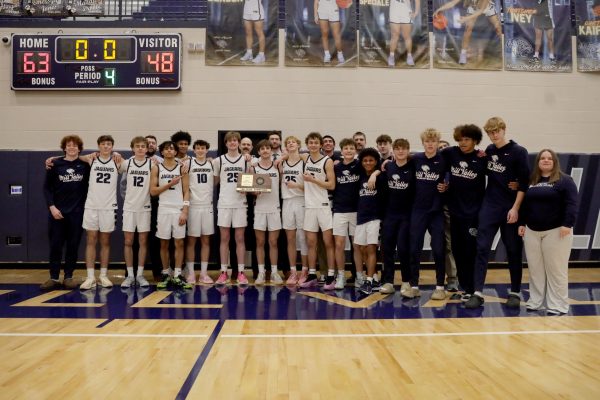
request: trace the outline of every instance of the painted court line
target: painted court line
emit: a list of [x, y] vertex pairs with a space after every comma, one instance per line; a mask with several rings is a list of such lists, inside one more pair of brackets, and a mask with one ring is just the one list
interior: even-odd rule
[[555, 331], [515, 331], [481, 332], [458, 332], [436, 333], [392, 333], [352, 334], [224, 334], [219, 337], [226, 338], [234, 338], [238, 339], [245, 338], [350, 338], [405, 337], [435, 337], [458, 336], [482, 336], [505, 335], [519, 335], [542, 334], [600, 334], [600, 330], [557, 330]]
[[0, 337], [96, 337], [119, 338], [207, 338], [208, 334], [121, 334], [109, 333], [105, 334], [95, 333], [31, 333], [28, 332], [24, 333], [6, 333], [0, 332]]

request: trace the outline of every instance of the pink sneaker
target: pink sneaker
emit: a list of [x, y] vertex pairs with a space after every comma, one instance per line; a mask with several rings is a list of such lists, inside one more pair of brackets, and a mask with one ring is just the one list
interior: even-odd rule
[[335, 278], [330, 284], [324, 284], [323, 289], [324, 290], [330, 291], [331, 290], [335, 290], [336, 282]]
[[237, 277], [237, 281], [238, 285], [248, 285], [248, 280], [245, 275], [244, 272], [239, 272]]
[[199, 277], [199, 282], [203, 284], [212, 284], [214, 283], [212, 279], [207, 274], [203, 274], [201, 273]]
[[222, 271], [219, 276], [216, 282], [217, 285], [224, 285], [230, 282], [226, 271]]
[[307, 288], [314, 287], [318, 286], [318, 279], [316, 275], [312, 275], [309, 280], [308, 276], [305, 280], [305, 282], [299, 284], [300, 287], [303, 288]]
[[186, 282], [193, 285], [196, 284], [196, 278], [195, 273], [191, 273], [186, 276]]
[[298, 276], [297, 271], [291, 271], [289, 276], [286, 282], [286, 285], [297, 285], [298, 283]]
[[305, 283], [307, 279], [308, 273], [308, 271], [306, 270], [302, 270], [300, 276], [300, 277], [298, 280], [298, 285], [301, 285]]

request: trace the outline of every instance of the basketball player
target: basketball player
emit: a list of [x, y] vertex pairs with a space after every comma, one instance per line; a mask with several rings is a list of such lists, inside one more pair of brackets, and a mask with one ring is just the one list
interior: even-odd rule
[[[148, 235], [151, 223], [150, 179], [151, 175], [152, 161], [146, 157], [147, 151], [147, 140], [140, 135], [132, 139], [130, 146], [135, 156], [121, 163], [119, 172], [123, 173], [126, 178], [126, 190], [124, 198], [123, 213], [124, 255], [127, 274], [126, 278], [121, 284], [121, 288], [128, 288], [137, 283], [142, 288], [150, 285], [143, 275], [147, 251]], [[138, 255], [137, 259], [138, 265], [137, 273], [134, 275], [134, 260], [133, 243], [136, 230], [138, 234]]]
[[329, 51], [329, 30], [331, 29], [337, 53], [338, 64], [343, 64], [345, 60], [342, 49], [341, 29], [339, 9], [335, 0], [314, 0], [314, 20], [315, 24], [319, 25], [321, 33], [321, 39], [324, 52], [323, 63], [331, 63], [331, 55]]
[[305, 282], [300, 283], [300, 287], [306, 288], [318, 285], [318, 279], [316, 273], [317, 251], [317, 238], [319, 229], [322, 233], [326, 250], [328, 269], [325, 284], [329, 285], [335, 280], [334, 271], [335, 260], [332, 227], [332, 215], [328, 195], [328, 190], [335, 190], [335, 175], [333, 167], [333, 162], [329, 157], [321, 155], [322, 137], [319, 133], [313, 132], [306, 136], [305, 142], [309, 152], [304, 169], [305, 214], [304, 221], [304, 229], [306, 236], [308, 251], [309, 273]]
[[188, 154], [189, 147], [191, 143], [191, 135], [187, 132], [183, 131], [179, 131], [171, 136], [171, 142], [175, 143], [177, 152], [176, 157], [176, 161], [183, 163], [189, 163], [191, 158]]
[[[340, 143], [343, 160], [334, 166], [336, 185], [333, 195], [332, 201], [333, 207], [333, 234], [335, 246], [335, 258], [337, 269], [337, 276], [334, 282], [325, 285], [324, 290], [339, 289], [344, 289], [346, 280], [345, 277], [345, 256], [346, 240], [354, 238], [356, 226], [359, 191], [359, 182], [361, 169], [359, 161], [356, 158], [356, 148], [353, 139], [343, 139]], [[360, 251], [358, 246], [354, 246], [354, 253]], [[356, 279], [362, 281], [362, 274]], [[355, 254], [354, 258], [360, 257]]]
[[269, 140], [261, 140], [257, 145], [260, 157], [259, 161], [252, 169], [253, 173], [257, 174], [266, 175], [271, 179], [271, 192], [255, 193], [256, 197], [254, 211], [254, 227], [256, 239], [256, 253], [258, 265], [258, 275], [255, 281], [257, 285], [265, 283], [265, 239], [266, 233], [268, 230], [269, 256], [271, 267], [270, 282], [273, 284], [282, 284], [283, 280], [277, 271], [278, 253], [278, 242], [280, 231], [282, 227], [281, 220], [279, 195], [280, 179], [280, 173], [277, 167], [273, 164], [271, 143]]
[[187, 273], [186, 281], [193, 285], [196, 281], [194, 269], [196, 240], [200, 237], [201, 247], [201, 271], [198, 282], [205, 284], [212, 284], [213, 280], [207, 275], [210, 251], [210, 236], [214, 234], [213, 195], [215, 177], [213, 165], [206, 157], [211, 144], [203, 140], [196, 140], [193, 145], [195, 157], [191, 159], [189, 171], [190, 206], [187, 227], [187, 235], [185, 256]]
[[[487, 272], [487, 266], [493, 240], [499, 228], [506, 251], [511, 280], [511, 287], [506, 304], [508, 308], [519, 308], [521, 300], [522, 260], [523, 241], [518, 234], [518, 226], [519, 210], [528, 187], [529, 175], [528, 151], [513, 141], [506, 138], [506, 124], [500, 117], [494, 117], [489, 119], [483, 127], [492, 143], [486, 148], [487, 174], [488, 181], [482, 205], [478, 216], [477, 253], [474, 268], [474, 293], [464, 306], [468, 308], [477, 308], [483, 305], [483, 288]], [[518, 190], [513, 190], [509, 183], [516, 179], [518, 183]]]
[[281, 192], [283, 201], [282, 212], [282, 226], [285, 231], [287, 240], [287, 250], [290, 267], [290, 273], [286, 285], [297, 285], [300, 278], [297, 273], [297, 251], [300, 250], [302, 265], [302, 277], [304, 282], [308, 274], [308, 252], [303, 225], [305, 210], [304, 187], [304, 181], [303, 176], [306, 156], [302, 157], [299, 153], [299, 149], [301, 145], [301, 141], [297, 138], [293, 136], [289, 136], [284, 141], [287, 153], [279, 166], [282, 178], [281, 185]]
[[[191, 289], [192, 287], [182, 275], [182, 269], [185, 235], [190, 203], [189, 198], [189, 175], [182, 173], [182, 165], [176, 161], [177, 147], [173, 141], [165, 141], [158, 147], [164, 159], [163, 163], [153, 166], [152, 170], [150, 191], [151, 195], [159, 197], [157, 232], [156, 236], [161, 239], [161, 257], [163, 268], [161, 281], [157, 285], [157, 289], [162, 290], [166, 289], [170, 286], [183, 289]], [[169, 259], [169, 243], [172, 238], [174, 242], [174, 260]], [[172, 273], [171, 261], [175, 267]]]
[[412, 53], [412, 28], [414, 20], [418, 14], [420, 9], [420, 0], [415, 0], [415, 7], [413, 12], [410, 0], [390, 0], [389, 13], [389, 20], [391, 36], [390, 41], [390, 53], [388, 57], [388, 66], [395, 67], [395, 52], [397, 49], [400, 33], [404, 41], [407, 53], [406, 64], [410, 66], [415, 65]]
[[458, 280], [464, 292], [462, 299], [465, 303], [474, 292], [473, 281], [473, 271], [477, 249], [478, 214], [482, 203], [485, 189], [486, 160], [476, 149], [482, 138], [481, 129], [475, 125], [470, 124], [457, 126], [454, 130], [454, 138], [459, 145], [441, 150], [441, 153], [446, 162], [446, 167], [449, 173], [449, 187], [445, 196], [450, 218], [451, 242], [451, 250], [456, 261]]
[[553, 19], [553, 2], [546, 0], [537, 0], [535, 4], [535, 13], [533, 17], [533, 23], [535, 31], [535, 51], [533, 56], [532, 63], [536, 64], [540, 63], [539, 53], [542, 42], [542, 37], [545, 33], [547, 43], [549, 51], [548, 57], [550, 62], [554, 64], [556, 61], [554, 53], [554, 27], [555, 27]]
[[[73, 278], [73, 272], [76, 266], [78, 249], [83, 230], [82, 225], [85, 201], [88, 190], [88, 184], [90, 167], [87, 163], [79, 159], [79, 154], [83, 148], [83, 143], [80, 137], [75, 135], [62, 137], [60, 145], [65, 157], [54, 159], [53, 164], [47, 171], [44, 186], [44, 194], [47, 206], [50, 212], [48, 228], [50, 249], [49, 266], [50, 278], [39, 287], [43, 290], [53, 290], [63, 287], [70, 290], [75, 289], [78, 285]], [[63, 250], [65, 246], [64, 281], [60, 284], [60, 267]]]
[[230, 230], [234, 229], [238, 267], [237, 284], [242, 285], [248, 285], [248, 280], [244, 273], [246, 248], [244, 239], [244, 231], [247, 224], [247, 205], [246, 194], [236, 191], [239, 174], [247, 172], [249, 165], [239, 150], [241, 138], [239, 132], [230, 131], [225, 135], [224, 141], [228, 151], [213, 161], [216, 180], [219, 184], [218, 215], [217, 223], [220, 233], [220, 250], [221, 272], [216, 282], [219, 286], [229, 282], [227, 271], [229, 263], [229, 252]]
[[478, 18], [482, 15], [486, 16], [494, 28], [498, 37], [502, 39], [502, 30], [501, 23], [496, 11], [494, 0], [450, 0], [449, 2], [441, 6], [433, 13], [433, 17], [436, 17], [438, 13], [453, 7], [462, 1], [467, 15], [460, 18], [459, 22], [465, 25], [465, 30], [463, 36], [460, 55], [459, 58], [459, 64], [467, 64], [467, 51], [469, 47], [474, 26]]
[[86, 231], [86, 258], [87, 278], [80, 286], [80, 290], [88, 290], [96, 287], [95, 273], [96, 247], [98, 240], [100, 244], [100, 286], [109, 287], [113, 286], [107, 275], [110, 251], [110, 234], [114, 231], [117, 205], [117, 189], [119, 166], [112, 156], [114, 141], [111, 135], [102, 135], [97, 140], [99, 151], [97, 158], [89, 155], [82, 158], [89, 163], [91, 169], [89, 178], [88, 193], [85, 205], [84, 217], [82, 226]]
[[414, 165], [409, 159], [410, 143], [405, 139], [396, 139], [393, 144], [394, 161], [387, 162], [383, 176], [387, 184], [387, 198], [385, 207], [385, 218], [382, 223], [381, 231], [384, 267], [382, 277], [382, 285], [380, 292], [385, 294], [394, 293], [395, 260], [397, 255], [400, 262], [402, 283], [401, 288], [401, 296], [414, 298], [410, 283], [410, 253], [409, 249], [410, 241], [410, 221], [411, 209], [414, 201], [415, 175]]
[[431, 297], [432, 300], [441, 300], [445, 299], [444, 283], [445, 279], [444, 247], [445, 243], [442, 193], [447, 189], [444, 182], [445, 174], [445, 166], [444, 161], [437, 151], [441, 134], [436, 129], [426, 129], [420, 136], [425, 152], [415, 154], [412, 158], [415, 169], [415, 199], [413, 204], [411, 216], [410, 263], [411, 267], [410, 280], [411, 288], [410, 297], [419, 297], [420, 293], [418, 286], [421, 255], [426, 231], [431, 234], [431, 247], [435, 265], [436, 275], [436, 287]]
[[[368, 148], [361, 151], [359, 155], [358, 160], [363, 170], [358, 184], [359, 190], [357, 208], [357, 224], [354, 239], [354, 243], [356, 250], [354, 253], [357, 270], [357, 277], [365, 262], [367, 269], [366, 278], [359, 289], [362, 293], [369, 295], [373, 290], [373, 283], [377, 259], [377, 249], [379, 242], [379, 238], [380, 222], [383, 217], [382, 213], [383, 209], [383, 196], [385, 191], [384, 180], [379, 176], [381, 172], [377, 169], [380, 160], [379, 153], [374, 148]], [[376, 180], [375, 185], [369, 181], [373, 176]]]
[[377, 137], [376, 140], [377, 149], [380, 155], [381, 161], [389, 160], [393, 160], [392, 147], [392, 138], [388, 135], [384, 134]]
[[[241, 57], [240, 61], [251, 61], [255, 64], [260, 64], [266, 62], [265, 53], [265, 41], [264, 26], [265, 12], [261, 0], [245, 0], [244, 4], [243, 17], [246, 39], [246, 53]], [[252, 50], [253, 46], [253, 29], [256, 32], [259, 44], [259, 52], [257, 56], [253, 58], [253, 54]]]

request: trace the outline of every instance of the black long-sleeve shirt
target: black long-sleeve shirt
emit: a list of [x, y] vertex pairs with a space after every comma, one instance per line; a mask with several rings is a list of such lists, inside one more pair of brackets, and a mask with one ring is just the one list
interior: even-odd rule
[[568, 227], [573, 227], [578, 213], [578, 199], [577, 188], [572, 178], [565, 174], [561, 174], [560, 180], [550, 183], [548, 178], [542, 177], [539, 183], [530, 186], [525, 195], [524, 202], [521, 208], [520, 217], [520, 223], [526, 224], [531, 230], [538, 231], [544, 231], [563, 226]]
[[78, 159], [72, 161], [68, 161], [63, 158], [53, 160], [53, 167], [46, 172], [46, 177], [44, 185], [44, 194], [47, 206], [49, 207], [53, 205], [58, 208], [63, 215], [69, 213], [82, 211], [84, 207], [87, 194], [90, 166], [86, 163]]
[[441, 153], [446, 162], [446, 167], [449, 174], [449, 186], [445, 197], [450, 213], [453, 215], [464, 218], [471, 218], [477, 216], [481, 207], [485, 191], [485, 180], [487, 164], [485, 157], [480, 157], [477, 151], [473, 151], [467, 154], [463, 153], [458, 146], [454, 146], [444, 149]]
[[413, 210], [417, 210], [429, 212], [442, 210], [443, 202], [443, 195], [438, 191], [437, 186], [440, 183], [444, 183], [446, 169], [444, 160], [439, 152], [429, 159], [424, 153], [417, 153], [411, 158], [415, 168], [415, 196], [413, 206]]
[[[483, 203], [494, 208], [504, 210], [510, 209], [514, 204], [518, 191], [521, 191], [526, 192], [528, 185], [530, 171], [528, 161], [528, 153], [526, 149], [511, 140], [504, 147], [498, 148], [492, 144], [488, 146], [486, 150], [487, 160], [487, 171], [488, 181]], [[510, 181], [518, 181], [519, 186], [517, 191], [509, 188], [508, 185]]]

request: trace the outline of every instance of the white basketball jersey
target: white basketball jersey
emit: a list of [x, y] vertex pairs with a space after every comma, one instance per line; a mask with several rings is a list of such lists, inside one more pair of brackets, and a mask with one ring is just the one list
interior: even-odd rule
[[229, 160], [226, 155], [222, 155], [214, 162], [219, 163], [219, 172], [220, 182], [219, 197], [217, 207], [220, 208], [247, 208], [246, 194], [236, 191], [239, 174], [246, 172], [246, 162], [243, 156], [241, 155], [235, 160]]
[[[305, 208], [329, 208], [330, 206], [327, 189], [322, 188], [316, 184], [311, 182], [304, 182], [305, 202]], [[327, 179], [325, 168], [326, 162], [331, 159], [327, 156], [323, 156], [318, 161], [313, 161], [309, 155], [304, 168], [304, 172], [313, 176], [322, 181], [326, 181]]]
[[282, 164], [282, 174], [281, 191], [283, 199], [287, 199], [295, 197], [304, 197], [304, 191], [300, 189], [292, 189], [288, 188], [287, 183], [290, 182], [294, 182], [303, 185], [304, 181], [303, 175], [304, 173], [304, 161], [301, 159], [293, 165], [289, 165], [286, 159]]
[[[180, 212], [183, 208], [183, 193], [181, 181], [163, 192], [159, 195], [159, 203], [158, 214], [171, 214]], [[172, 171], [166, 168], [162, 162], [159, 166], [159, 186], [163, 186], [175, 178], [181, 176], [181, 164], [176, 164]]]
[[256, 212], [265, 213], [279, 212], [280, 206], [279, 192], [280, 176], [279, 171], [272, 162], [270, 167], [265, 169], [258, 164], [254, 167], [256, 174], [268, 174], [271, 178], [271, 192], [267, 193], [261, 193], [256, 199], [254, 211]]
[[92, 161], [89, 180], [89, 184], [85, 208], [89, 209], [104, 210], [112, 210], [117, 209], [117, 196], [118, 168], [112, 157], [105, 162], [97, 158]]
[[127, 161], [127, 174], [126, 191], [123, 209], [124, 211], [139, 212], [151, 210], [150, 191], [150, 180], [152, 164], [151, 159], [145, 159], [140, 166], [137, 164], [134, 158], [132, 158]]
[[195, 208], [208, 207], [212, 207], [213, 201], [214, 177], [214, 169], [212, 163], [205, 160], [205, 162], [201, 164], [194, 158], [190, 162], [189, 177], [190, 199], [190, 205]]

